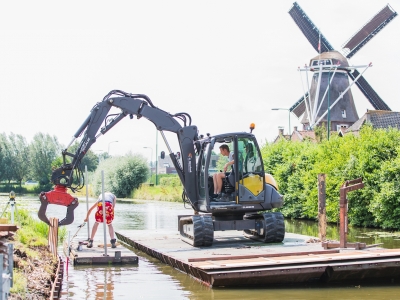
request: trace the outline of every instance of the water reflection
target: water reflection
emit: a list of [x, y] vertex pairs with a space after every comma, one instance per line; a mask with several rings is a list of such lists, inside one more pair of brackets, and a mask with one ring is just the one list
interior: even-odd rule
[[[387, 230], [368, 228], [361, 228], [349, 226], [348, 229], [347, 242], [360, 242], [365, 243], [368, 245], [378, 245], [379, 247], [390, 248], [400, 248], [400, 232], [394, 233]], [[286, 232], [296, 233], [316, 237], [318, 237], [318, 226], [317, 222], [304, 220], [285, 220]], [[339, 241], [340, 237], [339, 232], [339, 224], [328, 224], [326, 239]]]
[[[123, 266], [106, 266], [74, 267], [70, 265], [65, 273], [63, 285], [62, 299], [193, 299], [262, 299], [267, 298], [274, 299], [278, 298], [287, 299], [310, 299], [314, 297], [322, 297], [328, 299], [344, 298], [349, 299], [397, 299], [400, 292], [399, 282], [388, 282], [381, 285], [357, 285], [353, 284], [331, 285], [306, 285], [299, 287], [239, 288], [217, 288], [211, 289], [189, 276], [135, 249], [131, 249], [139, 258], [139, 265]], [[153, 230], [157, 231], [170, 230], [177, 231], [177, 214], [191, 214], [192, 210], [185, 209], [181, 203], [176, 203], [152, 201], [137, 201], [130, 203], [118, 202], [115, 209], [116, 215], [114, 226], [116, 230]], [[369, 244], [383, 243], [386, 248], [400, 248], [399, 241], [392, 237], [382, 235], [366, 236], [378, 230], [372, 229], [350, 227], [348, 241], [357, 241]], [[286, 231], [312, 236], [318, 236], [318, 230], [317, 223], [312, 221], [285, 220]], [[36, 196], [20, 198], [17, 197], [18, 209], [29, 209], [35, 218], [40, 203]], [[67, 226], [67, 230], [71, 232], [71, 237], [75, 234], [78, 225], [82, 224], [86, 211], [86, 202], [81, 199], [81, 203], [76, 210], [74, 223]], [[63, 218], [66, 211], [64, 207], [49, 205], [48, 216], [53, 217]], [[327, 239], [339, 239], [338, 225], [330, 224], [327, 229]], [[81, 240], [86, 239], [88, 235], [87, 227], [79, 231], [77, 238]], [[0, 212], [8, 201], [8, 197], [0, 197]], [[99, 229], [96, 238], [102, 240], [102, 230]]]

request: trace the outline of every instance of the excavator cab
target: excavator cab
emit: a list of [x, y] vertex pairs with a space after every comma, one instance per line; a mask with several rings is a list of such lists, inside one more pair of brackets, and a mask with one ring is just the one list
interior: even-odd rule
[[[209, 139], [202, 144], [203, 148], [198, 157], [199, 185], [200, 197], [204, 199], [208, 198], [208, 202], [244, 203], [249, 202], [264, 202], [264, 189], [265, 175], [260, 151], [256, 139], [252, 134], [242, 133], [234, 133], [236, 134], [220, 135], [216, 136]], [[235, 163], [227, 172], [223, 181], [222, 192], [223, 196], [219, 199], [213, 199], [214, 185], [213, 177], [215, 173], [222, 171], [222, 168], [229, 159], [219, 153], [221, 145], [227, 145], [233, 154]]]
[[[212, 246], [215, 231], [242, 230], [247, 237], [267, 243], [279, 243], [283, 241], [285, 233], [283, 215], [279, 212], [265, 212], [283, 206], [283, 196], [278, 193], [277, 186], [272, 176], [265, 173], [261, 153], [255, 136], [251, 133], [239, 132], [206, 137], [198, 141], [199, 147], [196, 158], [197, 183], [198, 197], [194, 209], [205, 214], [178, 217], [178, 226], [182, 240], [194, 246]], [[211, 197], [214, 191], [214, 182], [213, 177], [227, 162], [226, 157], [219, 154], [219, 147], [224, 144], [228, 145], [230, 151], [233, 151], [234, 164], [230, 172], [234, 173], [233, 181], [228, 183], [225, 176], [222, 197], [218, 198]]]

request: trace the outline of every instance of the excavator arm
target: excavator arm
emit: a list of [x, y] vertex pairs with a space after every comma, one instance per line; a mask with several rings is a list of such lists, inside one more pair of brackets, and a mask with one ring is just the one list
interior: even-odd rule
[[[191, 125], [191, 117], [186, 113], [178, 113], [173, 115], [154, 106], [149, 97], [142, 94], [131, 94], [117, 90], [113, 90], [100, 102], [95, 105], [86, 119], [76, 132], [68, 146], [62, 151], [63, 161], [63, 165], [52, 172], [51, 181], [55, 186], [54, 190], [46, 193], [42, 192], [39, 197], [42, 203], [38, 215], [41, 220], [49, 224], [49, 220], [46, 216], [46, 208], [48, 204], [54, 204], [67, 206], [67, 214], [66, 218], [59, 222], [59, 226], [67, 225], [73, 222], [73, 211], [78, 205], [78, 199], [73, 197], [66, 192], [68, 187], [74, 192], [83, 187], [84, 183], [76, 182], [78, 178], [74, 178], [74, 174], [80, 174], [80, 164], [82, 159], [96, 140], [102, 135], [106, 133], [124, 118], [128, 115], [132, 120], [136, 115], [138, 120], [143, 117], [152, 122], [161, 133], [170, 153], [170, 156], [185, 189], [185, 192], [193, 207], [197, 205], [195, 201], [197, 194], [195, 155], [198, 137], [197, 127]], [[182, 156], [182, 164], [177, 160], [168, 143], [163, 132], [165, 131], [176, 133], [179, 143]], [[69, 153], [67, 150], [77, 138], [83, 135], [78, 148], [75, 153]], [[109, 114], [112, 107], [120, 108], [119, 114]], [[67, 162], [66, 157], [70, 157], [71, 162]]]

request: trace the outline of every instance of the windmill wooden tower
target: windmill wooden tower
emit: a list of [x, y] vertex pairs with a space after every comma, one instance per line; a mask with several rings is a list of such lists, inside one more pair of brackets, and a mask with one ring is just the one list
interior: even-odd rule
[[[355, 54], [396, 16], [398, 15], [388, 4], [374, 16], [356, 33], [346, 42], [343, 44], [341, 52], [335, 50], [306, 14], [295, 1], [289, 13], [302, 32], [313, 47], [319, 54], [310, 60], [310, 65], [303, 70], [315, 72], [314, 73], [308, 88], [304, 90], [304, 94], [289, 110], [301, 119], [304, 129], [308, 129], [323, 123], [328, 124], [332, 131], [338, 128], [351, 126], [359, 118], [355, 107], [353, 96], [350, 89], [353, 84], [357, 86], [376, 110], [391, 110], [368, 83], [356, 67], [350, 67], [348, 61]], [[369, 66], [363, 66], [365, 71]]]

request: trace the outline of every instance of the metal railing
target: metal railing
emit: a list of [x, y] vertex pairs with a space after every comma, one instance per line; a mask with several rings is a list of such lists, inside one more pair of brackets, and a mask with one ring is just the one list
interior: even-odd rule
[[4, 244], [0, 242], [1, 246], [0, 247], [0, 273], [2, 277], [2, 282], [0, 286], [0, 300], [7, 299], [10, 294], [10, 289], [13, 285], [13, 244]]

